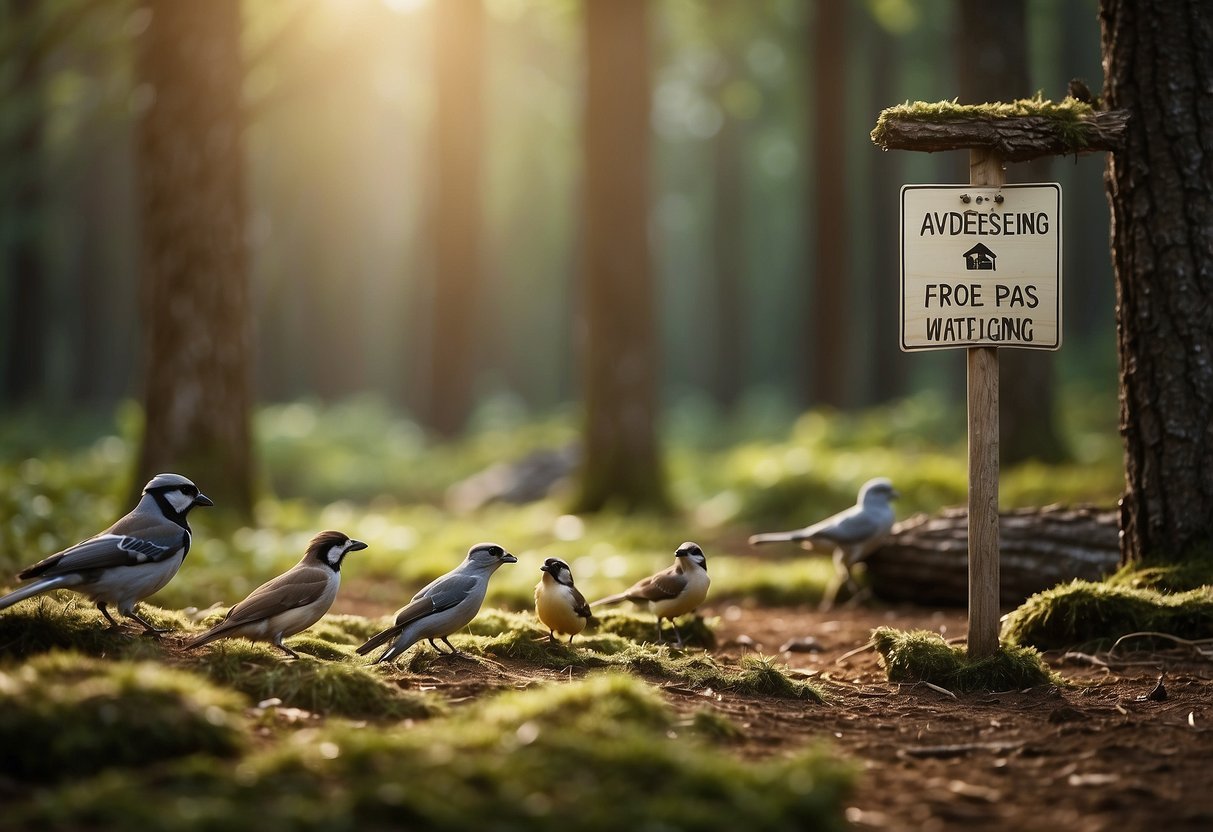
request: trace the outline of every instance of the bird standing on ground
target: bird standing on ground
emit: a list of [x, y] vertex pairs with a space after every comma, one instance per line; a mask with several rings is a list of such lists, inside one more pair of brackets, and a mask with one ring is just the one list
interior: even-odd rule
[[375, 664], [396, 658], [420, 640], [425, 639], [441, 653], [434, 640], [439, 637], [450, 649], [452, 654], [460, 652], [448, 641], [448, 636], [463, 628], [473, 620], [481, 608], [491, 576], [503, 563], [517, 563], [517, 558], [495, 543], [480, 543], [471, 548], [463, 562], [452, 571], [436, 579], [417, 593], [408, 605], [398, 611], [393, 625], [372, 637], [356, 650], [362, 656], [392, 639], [396, 640], [376, 659]]
[[876, 549], [893, 526], [895, 519], [891, 501], [900, 496], [888, 478], [876, 478], [868, 481], [861, 487], [856, 505], [808, 527], [794, 531], [757, 534], [749, 538], [749, 544], [754, 545], [778, 542], [798, 542], [805, 549], [833, 548], [835, 573], [823, 597], [820, 608], [825, 611], [830, 609], [840, 588], [845, 584], [854, 597], [859, 588], [852, 573], [852, 568]]
[[283, 644], [283, 639], [301, 632], [319, 621], [332, 605], [340, 584], [340, 569], [345, 556], [351, 552], [366, 549], [368, 545], [337, 531], [324, 531], [313, 538], [301, 560], [291, 569], [259, 587], [229, 611], [224, 620], [186, 644], [184, 649], [193, 649], [220, 638], [242, 637], [254, 641], [267, 641], [297, 660], [299, 655]]
[[669, 619], [676, 636], [678, 647], [683, 646], [683, 640], [674, 622], [674, 618], [694, 611], [706, 598], [710, 583], [706, 565], [706, 556], [698, 545], [689, 541], [684, 543], [676, 550], [674, 565], [641, 580], [625, 591], [594, 602], [594, 606], [607, 605], [627, 600], [647, 606], [657, 616], [657, 642], [663, 642], [662, 618]]
[[555, 633], [568, 634], [570, 646], [575, 635], [583, 631], [591, 619], [591, 610], [583, 595], [575, 586], [569, 565], [563, 560], [556, 558], [547, 558], [539, 570], [544, 574], [535, 587], [536, 613], [543, 625], [549, 628], [550, 640], [556, 642]]
[[114, 628], [119, 627], [107, 608], [113, 604], [121, 614], [137, 621], [150, 633], [163, 633], [137, 614], [135, 608], [138, 603], [163, 588], [176, 574], [190, 548], [191, 531], [186, 518], [192, 507], [214, 505], [189, 479], [174, 473], [161, 473], [147, 483], [135, 508], [103, 532], [38, 562], [19, 573], [19, 579], [33, 581], [0, 599], [0, 610], [32, 596], [55, 589], [70, 589], [89, 597]]

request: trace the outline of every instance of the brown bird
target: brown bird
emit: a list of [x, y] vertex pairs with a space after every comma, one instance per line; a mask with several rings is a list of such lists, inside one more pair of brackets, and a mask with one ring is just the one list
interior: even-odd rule
[[706, 556], [698, 545], [689, 541], [684, 543], [675, 551], [675, 565], [639, 581], [627, 590], [594, 602], [594, 606], [614, 604], [624, 600], [646, 605], [657, 617], [658, 642], [663, 642], [662, 619], [669, 618], [679, 646], [683, 646], [683, 640], [672, 619], [694, 611], [706, 598], [710, 583], [706, 567]]
[[220, 638], [242, 637], [254, 641], [267, 641], [295, 659], [299, 655], [283, 644], [283, 639], [301, 632], [319, 621], [332, 605], [340, 585], [340, 570], [344, 557], [351, 552], [366, 549], [366, 544], [337, 531], [324, 531], [314, 537], [301, 560], [288, 571], [257, 588], [246, 598], [231, 609], [224, 620], [186, 644], [184, 649], [193, 649]]

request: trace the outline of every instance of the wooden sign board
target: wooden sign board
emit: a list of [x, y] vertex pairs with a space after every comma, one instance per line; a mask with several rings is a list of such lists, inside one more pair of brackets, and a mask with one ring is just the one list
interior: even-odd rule
[[990, 186], [958, 185], [904, 185], [901, 192], [901, 345], [903, 351], [983, 346], [1056, 350], [1061, 346], [1061, 189], [1058, 183]]

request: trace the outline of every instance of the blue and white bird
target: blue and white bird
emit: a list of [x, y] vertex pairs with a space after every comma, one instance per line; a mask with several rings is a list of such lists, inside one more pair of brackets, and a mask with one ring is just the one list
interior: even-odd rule
[[0, 598], [0, 611], [35, 595], [57, 589], [70, 589], [91, 599], [113, 627], [119, 626], [107, 609], [111, 604], [123, 615], [141, 623], [149, 633], [165, 632], [154, 627], [137, 613], [136, 604], [162, 589], [175, 576], [190, 548], [191, 534], [186, 515], [196, 506], [213, 506], [212, 502], [188, 479], [175, 473], [161, 473], [147, 483], [135, 508], [103, 532], [38, 562], [19, 573], [18, 578], [32, 582]]
[[875, 478], [864, 483], [859, 492], [856, 505], [817, 523], [794, 531], [757, 534], [749, 537], [749, 544], [756, 545], [777, 542], [796, 542], [808, 550], [833, 549], [834, 576], [823, 597], [820, 609], [829, 611], [841, 586], [846, 585], [854, 598], [859, 590], [851, 569], [874, 551], [889, 533], [896, 519], [890, 502], [900, 496], [888, 478]]
[[463, 562], [452, 571], [436, 579], [417, 593], [408, 605], [398, 611], [393, 625], [372, 637], [356, 650], [359, 655], [366, 655], [389, 640], [396, 639], [376, 660], [376, 664], [397, 658], [420, 640], [425, 639], [437, 650], [436, 638], [441, 639], [455, 653], [459, 652], [447, 637], [469, 624], [479, 612], [486, 594], [489, 579], [502, 564], [517, 562], [517, 558], [495, 543], [480, 543], [471, 548]]

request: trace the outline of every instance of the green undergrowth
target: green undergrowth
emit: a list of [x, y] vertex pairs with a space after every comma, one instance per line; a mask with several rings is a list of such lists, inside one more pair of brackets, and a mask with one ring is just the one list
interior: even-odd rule
[[1026, 647], [1001, 645], [991, 657], [970, 660], [963, 649], [949, 645], [939, 634], [921, 630], [905, 632], [881, 626], [872, 632], [872, 642], [891, 682], [927, 682], [955, 692], [1018, 690], [1043, 685], [1058, 684], [1058, 678], [1045, 664], [1036, 650]]
[[1028, 645], [1044, 650], [1072, 647], [1107, 649], [1121, 636], [1141, 632], [1158, 632], [1193, 640], [1213, 638], [1213, 586], [1204, 586], [1186, 591], [1172, 593], [1131, 585], [1128, 573], [1121, 572], [1116, 579], [1103, 583], [1076, 581], [1052, 588], [1032, 596], [1008, 616], [1003, 627], [1003, 636], [1009, 643]]
[[[95, 607], [79, 595], [62, 591], [28, 599], [0, 613], [0, 658], [17, 658], [45, 653], [54, 650], [69, 650], [92, 656], [116, 656], [133, 659], [159, 657], [163, 652], [159, 640], [153, 636], [143, 634], [143, 626], [114, 613], [120, 629], [113, 629]], [[144, 604], [139, 607], [140, 614], [156, 627], [185, 630], [191, 625], [184, 614], [164, 610]]]
[[87, 775], [103, 767], [131, 767], [143, 769], [169, 759], [198, 754], [228, 757], [237, 755], [247, 744], [242, 697], [206, 682], [195, 675], [154, 662], [106, 661], [75, 653], [55, 652], [37, 657], [17, 667], [0, 669], [0, 732], [4, 749], [0, 756], [0, 773], [17, 779], [57, 781]]
[[520, 830], [617, 829], [780, 830], [846, 828], [842, 811], [854, 772], [815, 749], [767, 761], [741, 761], [715, 745], [720, 721], [680, 718], [649, 686], [621, 674], [607, 674], [580, 681], [499, 694], [444, 717], [407, 727], [376, 730], [336, 723], [295, 732], [276, 747], [252, 752], [235, 765], [202, 757], [161, 766], [154, 772], [113, 771], [53, 789], [32, 790], [7, 807], [8, 818], [16, 827], [48, 829], [249, 830], [284, 828], [303, 830], [470, 829]]

